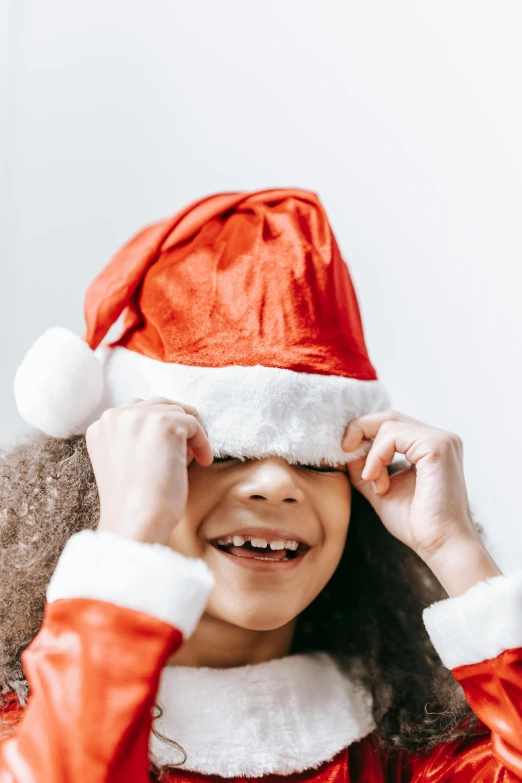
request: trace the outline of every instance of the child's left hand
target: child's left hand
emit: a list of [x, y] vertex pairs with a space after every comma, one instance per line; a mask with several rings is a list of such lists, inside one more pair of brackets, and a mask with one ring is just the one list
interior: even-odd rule
[[[463, 445], [459, 435], [432, 427], [396, 411], [389, 410], [359, 417], [350, 421], [342, 441], [343, 450], [349, 451], [357, 449], [365, 438], [374, 441], [368, 454], [346, 465], [352, 485], [371, 503], [384, 525], [391, 534], [412, 549], [426, 562], [450, 541], [468, 540], [480, 544], [480, 537], [471, 515], [463, 471]], [[395, 452], [403, 454], [412, 465], [408, 469], [389, 475], [387, 469], [394, 459]]]

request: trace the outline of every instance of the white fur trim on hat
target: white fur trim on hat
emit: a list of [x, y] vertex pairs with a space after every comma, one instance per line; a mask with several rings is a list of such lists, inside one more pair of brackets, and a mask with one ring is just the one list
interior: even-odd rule
[[66, 543], [47, 588], [47, 602], [63, 598], [82, 597], [102, 600], [149, 614], [170, 624], [182, 632], [185, 639], [189, 638], [197, 626], [215, 582], [215, 576], [203, 559], [186, 556], [162, 544], [136, 541], [106, 530], [96, 531], [86, 529], [72, 535]]
[[377, 380], [366, 381], [343, 376], [308, 373], [261, 365], [213, 367], [190, 366], [156, 360], [120, 346], [112, 348], [102, 343], [94, 352], [85, 341], [64, 328], [54, 327], [47, 330], [27, 353], [17, 371], [14, 383], [15, 397], [19, 412], [27, 422], [52, 437], [67, 437], [84, 433], [106, 408], [120, 406], [133, 397], [148, 398], [160, 395], [196, 407], [206, 428], [214, 457], [228, 455], [241, 458], [261, 458], [276, 454], [291, 463], [314, 464], [346, 464], [367, 454], [372, 444], [366, 440], [357, 450], [346, 452], [340, 446], [348, 422], [353, 418], [390, 408], [390, 398], [384, 386]]
[[71, 331], [62, 327], [50, 327], [39, 337], [25, 355], [16, 372], [13, 385], [16, 404], [20, 415], [31, 425], [51, 436], [59, 438], [82, 433], [82, 423], [94, 410], [102, 399], [104, 382], [103, 369], [95, 353], [86, 342]]
[[506, 650], [522, 647], [522, 569], [512, 573], [495, 576], [479, 582], [460, 595], [438, 601], [423, 610], [423, 621], [432, 642], [443, 664], [450, 670], [458, 666], [477, 663], [494, 658]]
[[288, 461], [306, 464], [334, 463], [348, 463], [368, 453], [371, 443], [365, 441], [359, 449], [347, 453], [340, 446], [347, 423], [353, 418], [390, 408], [390, 397], [380, 381], [366, 381], [340, 376], [307, 373], [259, 365], [249, 366], [201, 367], [162, 362], [122, 347], [111, 348], [101, 344], [95, 352], [104, 367], [107, 405], [119, 406], [133, 397], [163, 396], [196, 407], [208, 432], [209, 442], [215, 456], [254, 458], [277, 455]]

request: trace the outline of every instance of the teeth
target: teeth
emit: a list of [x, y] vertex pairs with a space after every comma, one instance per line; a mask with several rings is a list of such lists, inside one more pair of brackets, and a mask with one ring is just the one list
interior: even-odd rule
[[267, 540], [259, 538], [260, 539], [254, 538], [252, 538], [250, 542], [251, 546], [255, 547], [266, 548], [268, 544]]
[[295, 540], [276, 540], [269, 542], [265, 539], [259, 538], [251, 538], [248, 536], [233, 535], [235, 536], [226, 536], [216, 540], [216, 544], [226, 546], [230, 545], [237, 546], [243, 546], [248, 540], [254, 548], [267, 548], [268, 546], [273, 550], [280, 550], [285, 549], [294, 551], [298, 549], [299, 543]]

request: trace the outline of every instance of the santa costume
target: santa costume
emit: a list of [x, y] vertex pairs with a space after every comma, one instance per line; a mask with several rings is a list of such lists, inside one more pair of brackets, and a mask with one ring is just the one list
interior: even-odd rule
[[[218, 781], [250, 778], [328, 783], [493, 783], [522, 781], [522, 570], [481, 581], [459, 596], [439, 601], [424, 609], [423, 622], [443, 665], [452, 671], [480, 724], [476, 736], [441, 745], [429, 755], [400, 752], [388, 758], [378, 751], [370, 695], [326, 653], [299, 654], [230, 669], [164, 665], [197, 627], [216, 579], [203, 559], [187, 557], [161, 544], [141, 543], [107, 531], [84, 530], [69, 537], [49, 584], [42, 628], [21, 656], [32, 694], [23, 712], [12, 709], [17, 732], [0, 743], [0, 783], [148, 783], [150, 755], [158, 765], [180, 763], [180, 750], [151, 734], [153, 704], [164, 709], [156, 728], [184, 748], [186, 760], [167, 780]], [[279, 189], [212, 195], [139, 232], [113, 258], [90, 285], [85, 296], [86, 331], [83, 339], [60, 327], [49, 328], [29, 349], [16, 373], [14, 387], [18, 409], [27, 422], [50, 436], [64, 438], [81, 433], [107, 409], [137, 397], [163, 396], [195, 405], [203, 420], [214, 455], [253, 458], [276, 454], [295, 464], [346, 463], [368, 453], [368, 444], [353, 452], [342, 451], [341, 440], [349, 419], [389, 408], [391, 401], [369, 360], [354, 286], [318, 196], [302, 189]], [[122, 312], [125, 326], [116, 342], [101, 343]]]

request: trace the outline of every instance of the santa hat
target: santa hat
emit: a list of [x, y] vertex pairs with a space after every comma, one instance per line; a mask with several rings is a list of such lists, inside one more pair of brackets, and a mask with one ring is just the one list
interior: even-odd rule
[[[63, 327], [49, 327], [26, 353], [15, 375], [14, 390], [18, 411], [28, 423], [50, 436], [61, 438], [84, 433], [106, 408], [121, 405], [132, 397], [164, 396], [196, 407], [205, 425], [214, 455], [250, 458], [278, 455], [295, 464], [346, 463], [368, 452], [367, 442], [355, 452], [343, 452], [340, 441], [350, 419], [390, 407], [390, 400], [370, 361], [365, 344], [359, 308], [354, 288], [321, 202], [315, 193], [299, 189], [273, 189], [246, 193], [220, 193], [198, 200], [172, 217], [144, 228], [120, 249], [87, 288], [84, 306], [86, 329], [83, 339]], [[102, 339], [124, 310], [124, 329], [118, 340], [103, 344]]]

